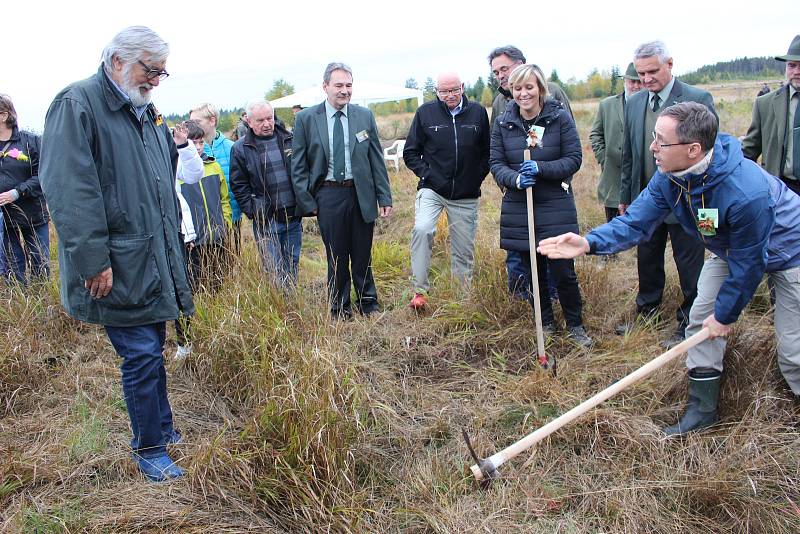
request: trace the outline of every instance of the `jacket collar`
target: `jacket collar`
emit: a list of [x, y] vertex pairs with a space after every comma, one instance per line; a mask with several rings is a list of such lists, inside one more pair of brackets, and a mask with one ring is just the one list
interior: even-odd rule
[[[451, 110], [447, 107], [446, 103], [441, 100], [437, 96], [437, 101], [439, 105], [440, 109], [442, 109], [447, 115], [452, 115]], [[466, 95], [462, 93], [462, 98], [460, 104], [461, 108], [458, 114], [463, 113], [467, 106], [469, 101]]]
[[[21, 136], [20, 135], [20, 131], [18, 126], [14, 126], [13, 128], [12, 126], [12, 132], [10, 137], [8, 141], [11, 142], [19, 142]], [[0, 142], [0, 145], [4, 145], [6, 142], [2, 141], [4, 142]], [[1, 149], [3, 147], [1, 146], [0, 146]]]
[[[288, 133], [289, 133], [283, 125], [276, 122], [274, 129], [274, 134], [280, 143], [282, 143]], [[256, 138], [254, 133], [252, 129], [247, 125], [247, 130], [245, 134], [243, 143], [246, 145], [256, 147]]]

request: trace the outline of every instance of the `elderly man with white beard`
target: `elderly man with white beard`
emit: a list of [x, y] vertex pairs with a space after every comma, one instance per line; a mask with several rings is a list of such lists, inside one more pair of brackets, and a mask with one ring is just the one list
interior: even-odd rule
[[182, 476], [183, 472], [170, 458], [165, 447], [182, 439], [175, 430], [167, 392], [163, 353], [167, 321], [194, 311], [184, 258], [177, 193], [174, 186], [179, 150], [189, 146], [182, 129], [176, 129], [175, 138], [151, 102], [152, 90], [169, 75], [165, 69], [170, 47], [151, 29], [137, 25], [120, 31], [105, 48], [97, 74], [62, 89], [49, 108], [44, 132], [40, 179], [59, 238], [59, 256], [62, 303], [69, 314], [80, 321], [102, 325], [121, 360], [122, 387], [133, 434], [131, 444], [138, 467], [149, 480], [158, 482]]

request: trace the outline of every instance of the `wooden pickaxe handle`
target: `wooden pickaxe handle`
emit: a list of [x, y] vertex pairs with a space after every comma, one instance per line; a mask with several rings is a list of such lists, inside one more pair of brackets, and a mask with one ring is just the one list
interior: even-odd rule
[[[484, 470], [490, 465], [494, 471], [500, 466], [518, 455], [603, 402], [635, 383], [645, 378], [691, 348], [706, 340], [710, 333], [708, 328], [704, 328], [697, 333], [652, 360], [646, 364], [572, 409], [511, 445], [485, 460]], [[484, 474], [479, 465], [471, 465], [471, 470], [476, 479], [480, 482], [484, 480]]]
[[[541, 304], [539, 291], [538, 268], [536, 253], [536, 245], [533, 204], [533, 196], [532, 187], [526, 188], [529, 245], [531, 268], [531, 276], [534, 305], [534, 310], [536, 330], [537, 348], [537, 357], [539, 362], [542, 366], [547, 367], [547, 356], [545, 355], [544, 344], [543, 329], [541, 317]], [[530, 149], [524, 149], [524, 161], [530, 161]]]

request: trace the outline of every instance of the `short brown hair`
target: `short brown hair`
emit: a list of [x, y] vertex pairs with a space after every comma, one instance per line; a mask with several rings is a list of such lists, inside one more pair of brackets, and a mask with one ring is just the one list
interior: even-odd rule
[[695, 102], [682, 102], [668, 107], [662, 111], [661, 116], [669, 116], [677, 121], [676, 133], [680, 143], [699, 143], [704, 151], [709, 151], [714, 145], [718, 130], [718, 121], [714, 114], [705, 105]]
[[13, 103], [10, 97], [4, 94], [0, 94], [0, 113], [7, 112], [8, 115], [5, 121], [7, 127], [12, 128], [17, 126], [17, 114], [14, 107]]
[[187, 138], [190, 140], [197, 140], [203, 138], [205, 134], [203, 130], [197, 122], [193, 120], [188, 120], [183, 123], [187, 130]]

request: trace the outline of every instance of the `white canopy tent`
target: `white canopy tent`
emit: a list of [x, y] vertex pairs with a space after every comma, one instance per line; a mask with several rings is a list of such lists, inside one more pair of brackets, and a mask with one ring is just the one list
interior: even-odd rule
[[[421, 90], [376, 83], [359, 81], [354, 83], [351, 103], [366, 107], [370, 104], [416, 98], [419, 106], [423, 104], [423, 94]], [[273, 108], [290, 108], [295, 105], [299, 105], [305, 108], [322, 102], [326, 96], [320, 84], [284, 97], [271, 101]]]

